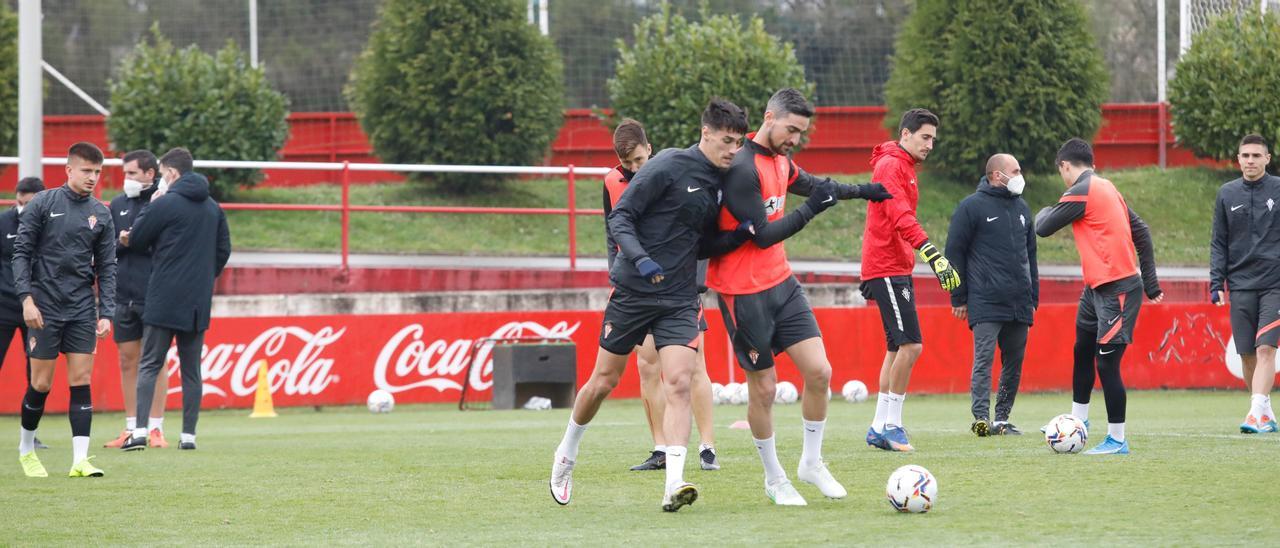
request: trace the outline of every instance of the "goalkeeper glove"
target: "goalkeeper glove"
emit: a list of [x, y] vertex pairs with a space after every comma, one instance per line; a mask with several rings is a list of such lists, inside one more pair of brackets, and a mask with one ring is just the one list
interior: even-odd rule
[[893, 198], [893, 195], [887, 191], [883, 185], [879, 183], [864, 184], [856, 185], [857, 191], [857, 197], [874, 202], [879, 202]]
[[918, 251], [919, 256], [930, 265], [942, 288], [949, 293], [958, 288], [961, 284], [960, 276], [947, 259], [932, 243], [926, 241]]

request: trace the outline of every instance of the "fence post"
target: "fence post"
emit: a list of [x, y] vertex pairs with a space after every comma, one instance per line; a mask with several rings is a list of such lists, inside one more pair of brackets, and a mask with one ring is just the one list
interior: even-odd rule
[[350, 176], [349, 161], [344, 161], [343, 165], [341, 187], [341, 263], [343, 272], [346, 273], [349, 269], [349, 248], [350, 216]]
[[576, 193], [575, 168], [574, 164], [569, 164], [567, 176], [568, 218], [569, 260], [569, 267], [571, 271], [576, 270], [576, 204]]

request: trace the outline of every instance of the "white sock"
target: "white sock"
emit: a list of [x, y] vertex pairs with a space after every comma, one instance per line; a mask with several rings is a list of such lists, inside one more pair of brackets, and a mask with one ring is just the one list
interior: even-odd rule
[[1125, 442], [1125, 423], [1108, 423], [1108, 436], [1119, 442]]
[[996, 421], [991, 424], [994, 426], [998, 426], [1004, 424], [1008, 424], [1008, 421]]
[[1275, 419], [1276, 415], [1271, 405], [1271, 399], [1269, 394], [1263, 394], [1263, 407], [1266, 414], [1265, 416]]
[[714, 447], [713, 445], [705, 443], [701, 443], [699, 447], [699, 453], [706, 450], [710, 449], [713, 453], [715, 452]]
[[137, 438], [146, 438], [148, 433], [146, 427], [137, 427], [132, 430], [132, 437]]
[[766, 485], [770, 484], [779, 479], [785, 479], [786, 475], [778, 459], [775, 443], [775, 436], [771, 436], [765, 440], [753, 439], [763, 465], [765, 473], [765, 481]]
[[183, 432], [184, 433], [180, 433], [180, 443], [195, 443], [196, 439], [196, 435]]
[[887, 424], [899, 426], [903, 426], [902, 412], [903, 410], [903, 403], [905, 399], [905, 394], [900, 394], [888, 393], [889, 405], [888, 409]]
[[129, 416], [125, 418], [126, 426], [126, 430], [132, 432], [136, 427], [136, 417]]
[[73, 463], [78, 463], [87, 457], [90, 440], [89, 436], [72, 436], [73, 458]]
[[1073, 401], [1072, 406], [1071, 415], [1083, 421], [1087, 421], [1089, 412], [1089, 403], [1077, 403]]
[[889, 403], [888, 394], [881, 392], [878, 395], [875, 415], [873, 420], [872, 427], [876, 432], [883, 432], [888, 415]]
[[803, 420], [803, 445], [802, 454], [800, 462], [802, 466], [815, 466], [821, 463], [821, 449], [825, 424], [825, 420], [815, 421]]
[[163, 417], [150, 417], [148, 420], [148, 428], [151, 430], [157, 430], [163, 435]]
[[556, 452], [557, 455], [561, 455], [576, 462], [580, 441], [587, 427], [583, 425], [578, 425], [570, 418], [565, 434]]
[[30, 429], [30, 431], [20, 427], [20, 440], [19, 451], [20, 455], [24, 455], [33, 452], [35, 449], [34, 441], [36, 436], [36, 431]]
[[670, 492], [676, 487], [684, 483], [683, 476], [683, 472], [687, 448], [683, 446], [678, 446], [670, 445], [666, 447], [666, 491]]

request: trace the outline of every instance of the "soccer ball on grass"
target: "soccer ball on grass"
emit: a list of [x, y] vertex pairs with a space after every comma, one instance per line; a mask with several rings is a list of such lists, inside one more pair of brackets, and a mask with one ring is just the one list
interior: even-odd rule
[[388, 413], [392, 411], [395, 405], [394, 398], [391, 393], [385, 390], [379, 389], [370, 393], [367, 399], [367, 406], [370, 412], [375, 413]]

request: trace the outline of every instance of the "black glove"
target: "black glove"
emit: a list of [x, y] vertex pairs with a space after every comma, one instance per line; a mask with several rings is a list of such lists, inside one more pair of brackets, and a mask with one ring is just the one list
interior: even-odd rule
[[857, 197], [863, 199], [874, 202], [879, 202], [893, 198], [893, 195], [887, 191], [883, 185], [879, 183], [871, 183], [865, 184], [855, 185], [857, 189]]
[[754, 239], [755, 233], [753, 222], [750, 220], [745, 220], [736, 227], [733, 233], [733, 240], [742, 243]]
[[828, 179], [813, 183], [806, 203], [815, 216], [825, 210], [831, 207], [837, 203], [835, 184]]
[[641, 276], [647, 279], [654, 284], [660, 283], [664, 277], [664, 271], [660, 265], [648, 257], [644, 257], [636, 261], [635, 264]]

